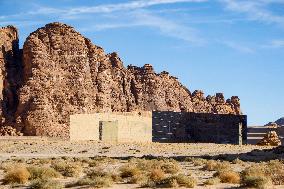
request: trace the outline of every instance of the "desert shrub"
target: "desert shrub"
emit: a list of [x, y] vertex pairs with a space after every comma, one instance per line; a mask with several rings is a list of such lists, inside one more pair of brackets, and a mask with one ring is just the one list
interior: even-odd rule
[[98, 188], [102, 188], [109, 187], [113, 185], [113, 180], [109, 177], [96, 177], [96, 179], [95, 177], [89, 185], [92, 187]]
[[51, 180], [46, 178], [44, 179], [37, 179], [32, 182], [30, 186], [30, 189], [62, 189], [63, 187], [63, 186], [59, 181], [53, 180]]
[[1, 169], [5, 171], [3, 172], [7, 172], [9, 170], [14, 168], [15, 167], [21, 167], [25, 165], [17, 164], [15, 166], [15, 163], [9, 162], [2, 162], [0, 168]]
[[187, 188], [193, 188], [196, 184], [197, 183], [196, 179], [192, 178], [194, 177], [187, 176], [183, 174], [177, 174], [179, 175], [173, 177], [177, 180], [177, 181], [179, 185], [179, 186], [183, 186]]
[[213, 160], [208, 160], [204, 166], [203, 169], [209, 171], [214, 171], [216, 166], [217, 166], [217, 161]]
[[138, 174], [133, 176], [126, 179], [126, 182], [132, 184], [139, 184], [147, 182], [148, 179], [149, 181], [148, 175], [144, 174], [140, 173], [142, 174]]
[[82, 168], [78, 163], [70, 162], [58, 161], [56, 162], [52, 162], [52, 163], [51, 167], [60, 173], [64, 176], [68, 177], [72, 177], [79, 176], [82, 172]]
[[178, 173], [181, 169], [181, 168], [177, 161], [171, 160], [164, 160], [162, 163], [161, 168], [165, 173], [174, 174]]
[[30, 176], [30, 174], [26, 167], [22, 166], [18, 167], [15, 167], [8, 170], [4, 177], [3, 182], [5, 184], [15, 184], [13, 183], [23, 184], [27, 183]]
[[246, 187], [252, 187], [260, 189], [265, 189], [269, 187], [267, 186], [271, 186], [272, 183], [270, 179], [264, 176], [260, 176], [262, 175], [258, 176], [248, 176], [241, 180], [241, 186]]
[[203, 183], [206, 185], [215, 185], [220, 183], [220, 179], [217, 177], [212, 177], [214, 178], [210, 178]]
[[201, 158], [186, 158], [186, 160], [184, 161], [192, 162], [194, 166], [200, 166], [205, 165], [208, 160]]
[[251, 166], [247, 168], [241, 172], [241, 185], [255, 187], [255, 185], [256, 185], [263, 188], [267, 185], [270, 185], [271, 183], [276, 185], [280, 185], [284, 183], [284, 170], [283, 163], [277, 160], [272, 160], [274, 161], [271, 161], [266, 164], [263, 163]]
[[26, 169], [29, 171], [30, 175], [30, 179], [33, 180], [37, 179], [52, 178], [57, 178], [61, 176], [61, 174], [54, 169], [49, 167], [41, 167], [31, 166]]
[[97, 176], [99, 177], [94, 177], [93, 179], [85, 177], [85, 178], [80, 179], [77, 181], [73, 183], [71, 183], [67, 185], [66, 184], [66, 188], [80, 186], [90, 186], [96, 188], [100, 188], [109, 187], [113, 185], [113, 179], [112, 181], [111, 177], [103, 177]]
[[131, 164], [126, 164], [128, 165], [125, 165], [121, 167], [120, 167], [119, 171], [120, 169], [120, 175], [122, 178], [126, 178], [136, 176], [140, 174], [141, 174], [141, 170], [137, 167], [136, 166]]
[[273, 183], [273, 184], [278, 185], [283, 185], [284, 183], [284, 165], [281, 161], [277, 160], [272, 160], [268, 162], [265, 169], [265, 175], [269, 176], [271, 179]]
[[149, 179], [154, 182], [156, 183], [161, 182], [164, 178], [165, 180], [165, 174], [163, 170], [159, 169], [153, 169], [150, 173]]
[[179, 175], [174, 175], [167, 178], [161, 181], [159, 184], [164, 186], [165, 187], [178, 187], [180, 186], [188, 188], [194, 188], [197, 182], [195, 178], [188, 176], [187, 176], [183, 174], [177, 174]]
[[240, 160], [242, 159], [237, 158], [233, 160], [232, 163], [235, 164], [243, 165], [244, 163], [244, 161]]
[[222, 162], [213, 160], [208, 160], [203, 168], [204, 170], [211, 171], [218, 171], [227, 170], [231, 169], [230, 163], [225, 161]]
[[94, 169], [89, 169], [86, 173], [86, 175], [87, 177], [92, 179], [98, 177], [111, 177], [111, 174], [110, 173], [106, 171], [101, 168], [92, 168]]
[[240, 174], [234, 171], [226, 170], [221, 172], [220, 172], [218, 176], [220, 180], [222, 183], [226, 183], [239, 184], [240, 182]]
[[135, 164], [137, 167], [138, 168], [141, 170], [149, 170], [153, 169], [160, 168], [161, 164], [162, 164], [161, 161], [153, 159], [154, 160], [150, 160], [142, 159], [132, 158], [130, 161], [130, 163]]
[[179, 187], [178, 180], [177, 182], [176, 178], [172, 177], [170, 177], [165, 179], [159, 184], [163, 186], [161, 187], [172, 188], [178, 188]]

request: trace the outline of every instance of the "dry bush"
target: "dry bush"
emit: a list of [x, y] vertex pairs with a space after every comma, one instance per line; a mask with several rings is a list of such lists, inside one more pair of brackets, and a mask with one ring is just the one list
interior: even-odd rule
[[30, 176], [30, 174], [26, 167], [22, 166], [17, 167], [11, 168], [10, 168], [5, 175], [3, 181], [4, 184], [12, 184], [16, 183], [19, 184], [23, 184], [27, 183]]
[[234, 171], [226, 170], [221, 172], [220, 172], [218, 176], [220, 180], [222, 183], [226, 183], [239, 184], [240, 182], [240, 174]]
[[49, 178], [58, 178], [62, 176], [61, 174], [54, 169], [49, 167], [41, 167], [31, 166], [26, 169], [29, 171], [30, 175], [30, 180], [40, 179]]
[[92, 184], [92, 182], [93, 180], [89, 178], [83, 177], [85, 178], [82, 178], [75, 182], [70, 183], [65, 186], [67, 188], [79, 186], [86, 186]]
[[181, 168], [178, 162], [174, 160], [164, 160], [163, 162], [162, 160], [161, 168], [165, 173], [174, 174], [179, 173], [177, 172], [181, 171]]
[[101, 166], [103, 164], [113, 164], [117, 162], [118, 161], [114, 159], [109, 157], [92, 157], [94, 158], [90, 158], [84, 163], [88, 163], [89, 167], [94, 167]]
[[220, 183], [220, 179], [218, 177], [214, 177], [212, 178], [211, 178], [205, 181], [204, 184], [207, 185], [216, 185]]
[[53, 180], [51, 180], [46, 178], [44, 179], [37, 179], [32, 182], [30, 186], [30, 189], [62, 189], [63, 187], [63, 186], [59, 181]]
[[163, 180], [158, 184], [161, 185], [164, 187], [179, 187], [194, 188], [197, 182], [195, 178], [188, 176], [187, 176], [183, 174], [177, 174], [179, 175], [174, 175], [167, 178]]
[[144, 174], [140, 173], [142, 174], [138, 174], [133, 176], [126, 179], [126, 182], [132, 184], [139, 184], [147, 182], [149, 179], [148, 175]]
[[205, 165], [208, 160], [201, 158], [196, 158], [190, 157], [192, 158], [186, 158], [186, 160], [184, 161], [192, 162], [194, 166], [201, 166]]
[[51, 167], [60, 173], [64, 176], [69, 177], [74, 177], [79, 176], [82, 172], [82, 168], [78, 163], [70, 162], [58, 161], [54, 161], [56, 162], [52, 162]]
[[213, 160], [208, 160], [203, 168], [204, 170], [211, 171], [218, 171], [227, 170], [231, 169], [231, 166], [229, 162], [225, 161], [222, 162]]
[[243, 186], [258, 185], [263, 186], [271, 184], [280, 185], [284, 184], [284, 167], [283, 163], [278, 160], [273, 160], [265, 164], [263, 163], [251, 166], [247, 168], [241, 172], [241, 183]]
[[150, 160], [142, 159], [132, 158], [129, 163], [135, 165], [138, 169], [143, 170], [161, 169], [166, 173], [172, 174], [176, 174], [177, 173], [181, 170], [180, 166], [178, 162], [172, 159], [168, 159], [156, 160], [157, 159]]
[[165, 180], [165, 174], [163, 170], [159, 169], [153, 169], [150, 173], [149, 179], [154, 182], [156, 183], [161, 182], [164, 178]]
[[231, 162], [234, 164], [244, 165], [246, 163], [238, 158], [235, 159]]
[[125, 165], [121, 167], [120, 167], [119, 171], [120, 169], [120, 175], [122, 178], [126, 178], [136, 176], [141, 174], [141, 170], [136, 166], [132, 164], [129, 164]]
[[111, 174], [103, 169], [101, 168], [93, 168], [86, 171], [86, 176], [89, 178], [93, 179], [97, 177], [111, 177]]
[[265, 175], [269, 176], [271, 179], [273, 183], [273, 184], [278, 185], [283, 185], [284, 183], [284, 165], [281, 161], [277, 160], [272, 160], [267, 163], [265, 171]]
[[96, 177], [96, 179], [95, 177], [90, 185], [92, 187], [98, 188], [102, 188], [109, 187], [113, 185], [113, 180], [111, 178], [107, 177]]
[[14, 168], [15, 167], [21, 167], [25, 165], [23, 164], [16, 164], [15, 166], [15, 163], [9, 162], [2, 162], [0, 166], [0, 169], [4, 170], [4, 172], [8, 172], [7, 171]]
[[97, 176], [99, 177], [94, 177], [93, 179], [89, 178], [86, 177], [79, 180], [74, 183], [73, 183], [66, 185], [66, 188], [74, 187], [79, 186], [90, 186], [96, 188], [102, 188], [109, 187], [113, 185], [113, 181], [111, 177], [103, 177]]
[[246, 187], [252, 187], [260, 189], [265, 189], [272, 185], [272, 183], [270, 179], [271, 178], [268, 178], [262, 175], [258, 176], [248, 176], [241, 180], [241, 186]]

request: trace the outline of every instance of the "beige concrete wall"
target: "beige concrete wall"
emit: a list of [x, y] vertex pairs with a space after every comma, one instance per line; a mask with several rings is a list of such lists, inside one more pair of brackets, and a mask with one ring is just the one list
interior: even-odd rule
[[[99, 132], [100, 122], [107, 127], [103, 127], [103, 131], [102, 135], [106, 135], [108, 132], [116, 132], [111, 130], [112, 122], [117, 122], [117, 141], [120, 142], [152, 142], [152, 112], [132, 113], [126, 112], [128, 113], [106, 113], [84, 114], [76, 114], [70, 116], [70, 140], [99, 140], [100, 133]], [[110, 138], [115, 138], [112, 133], [108, 133], [109, 134], [107, 137], [102, 137], [103, 140], [113, 140]], [[108, 125], [107, 122], [111, 122]]]

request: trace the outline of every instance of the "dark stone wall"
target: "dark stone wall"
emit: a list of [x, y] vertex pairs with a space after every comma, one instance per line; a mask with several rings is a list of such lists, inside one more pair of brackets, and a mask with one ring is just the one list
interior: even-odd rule
[[153, 135], [153, 142], [195, 142], [214, 143], [241, 144], [246, 144], [247, 138], [247, 117], [244, 115], [216, 114], [204, 113], [178, 112], [154, 111], [152, 115], [153, 117], [152, 121], [153, 129], [152, 133]]

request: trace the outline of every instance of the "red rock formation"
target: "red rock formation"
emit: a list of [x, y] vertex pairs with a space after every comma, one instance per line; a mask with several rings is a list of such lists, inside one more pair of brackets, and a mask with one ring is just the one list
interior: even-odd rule
[[0, 66], [1, 70], [0, 75], [0, 96], [1, 108], [0, 117], [1, 115], [0, 121], [1, 125], [6, 124], [11, 124], [14, 120], [14, 114], [16, 110], [18, 102], [17, 97], [17, 91], [20, 86], [21, 82], [21, 76], [22, 78], [21, 71], [22, 71], [21, 64], [21, 57], [22, 55], [19, 49], [18, 41], [18, 33], [17, 29], [13, 26], [8, 26], [0, 29]]
[[71, 27], [67, 25], [59, 23], [52, 23], [31, 33], [24, 44], [23, 51], [23, 81], [22, 86], [18, 92], [19, 103], [17, 107], [17, 111], [14, 117], [18, 127], [26, 134], [31, 135], [43, 135], [64, 137], [68, 137], [68, 133], [69, 115], [79, 113], [106, 112], [112, 111], [121, 112], [146, 110], [203, 112], [210, 113], [241, 114], [239, 100], [237, 97], [233, 97], [229, 100], [225, 101], [223, 94], [217, 93], [214, 97], [208, 96], [206, 99], [202, 91], [195, 91], [191, 94], [189, 90], [180, 83], [177, 78], [170, 76], [168, 72], [156, 73], [151, 65], [146, 64], [142, 67], [138, 67], [129, 65], [126, 69], [117, 53], [105, 54], [102, 48], [92, 44], [89, 39], [85, 38]]

